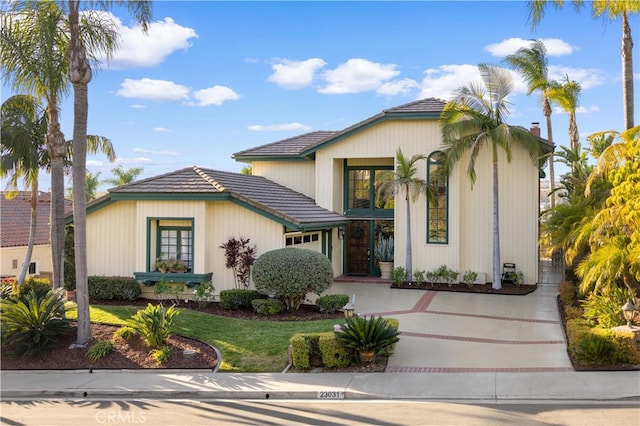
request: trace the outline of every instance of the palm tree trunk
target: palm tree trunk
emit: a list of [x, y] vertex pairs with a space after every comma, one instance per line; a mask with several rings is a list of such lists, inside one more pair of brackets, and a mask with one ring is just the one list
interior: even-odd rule
[[88, 84], [91, 79], [91, 70], [88, 63], [84, 46], [80, 38], [79, 29], [79, 1], [69, 1], [70, 48], [69, 74], [74, 90], [74, 120], [73, 143], [73, 196], [75, 264], [78, 317], [77, 322], [77, 344], [84, 345], [92, 339], [89, 309], [86, 244], [86, 154], [88, 110]]
[[[551, 208], [555, 207], [555, 191], [554, 193], [555, 184], [554, 157], [553, 150], [549, 156], [548, 162], [549, 168], [549, 180], [550, 202], [550, 206]], [[552, 126], [551, 115], [552, 111], [550, 103], [548, 97], [545, 97], [544, 100], [543, 112], [545, 116], [546, 121], [547, 133], [547, 139], [553, 146], [553, 139]]]
[[623, 14], [622, 43], [621, 49], [622, 57], [623, 91], [624, 118], [625, 122], [625, 131], [633, 127], [634, 127], [634, 86], [633, 63], [633, 55], [632, 51], [633, 47], [633, 42], [627, 14]]
[[34, 179], [31, 186], [31, 198], [30, 202], [31, 206], [31, 210], [30, 227], [28, 241], [27, 250], [22, 268], [16, 284], [21, 285], [24, 283], [31, 261], [32, 254], [35, 241], [37, 222], [38, 191], [38, 180]]
[[[409, 197], [407, 194], [406, 200], [407, 217], [406, 232], [406, 259], [405, 263], [407, 276], [407, 281], [411, 281], [412, 277], [412, 248], [411, 229], [410, 206], [410, 202]], [[409, 188], [406, 188], [407, 193], [408, 194]]]
[[493, 281], [492, 288], [498, 290], [502, 288], [501, 284], [500, 261], [500, 244], [499, 221], [499, 197], [498, 168], [498, 156], [496, 143], [492, 145], [493, 153], [493, 233]]

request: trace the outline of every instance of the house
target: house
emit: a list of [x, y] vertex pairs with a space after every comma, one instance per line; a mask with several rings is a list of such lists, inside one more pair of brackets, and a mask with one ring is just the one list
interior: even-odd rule
[[[16, 277], [20, 274], [26, 254], [29, 236], [31, 212], [31, 191], [19, 191], [13, 198], [7, 199], [4, 192], [0, 194], [0, 274], [3, 278], [10, 277]], [[35, 275], [47, 275], [53, 273], [50, 237], [50, 215], [51, 193], [38, 192], [37, 223], [35, 241], [28, 272], [28, 276]], [[66, 204], [66, 211], [71, 210], [71, 201]]]
[[[401, 148], [406, 157], [423, 153], [429, 157], [420, 170], [420, 176], [438, 187], [438, 205], [428, 205], [424, 196], [410, 205], [414, 269], [429, 271], [443, 265], [459, 271], [474, 270], [483, 282], [492, 282], [492, 188], [490, 151], [481, 153], [477, 163], [477, 180], [473, 189], [465, 175], [465, 159], [457, 165], [449, 177], [442, 174], [442, 140], [438, 119], [446, 102], [430, 98], [391, 108], [340, 131], [316, 131], [235, 153], [233, 159], [252, 165], [252, 176], [197, 167], [183, 169], [111, 189], [106, 195], [88, 205], [87, 222], [89, 274], [134, 276], [148, 285], [163, 278], [155, 268], [156, 258], [177, 256], [187, 264], [187, 274], [171, 274], [177, 280], [194, 283], [213, 278], [217, 291], [234, 287], [233, 273], [225, 267], [224, 251], [219, 246], [232, 237], [250, 238], [258, 253], [289, 246], [313, 249], [326, 254], [332, 261], [335, 275], [380, 275], [373, 253], [380, 234], [395, 234], [395, 265], [404, 265], [407, 214], [403, 194], [377, 191], [383, 182], [393, 179], [396, 149]], [[516, 145], [509, 164], [503, 156], [500, 160], [500, 213], [502, 262], [515, 263], [524, 274], [526, 283], [538, 283], [539, 166], [532, 163], [527, 152]], [[552, 149], [545, 140], [540, 139], [542, 150]]]

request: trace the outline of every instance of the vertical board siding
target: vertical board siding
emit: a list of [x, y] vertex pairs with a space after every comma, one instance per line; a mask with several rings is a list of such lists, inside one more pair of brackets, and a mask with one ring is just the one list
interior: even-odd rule
[[[18, 276], [23, 266], [27, 250], [27, 246], [18, 246], [14, 247], [5, 247], [0, 250], [0, 257], [1, 261], [0, 270], [0, 275], [5, 276]], [[34, 245], [30, 262], [36, 264], [36, 274], [51, 273], [53, 269], [52, 264], [51, 246], [47, 243], [42, 245]], [[12, 268], [14, 259], [17, 260], [17, 268]]]
[[289, 161], [254, 161], [252, 167], [252, 173], [257, 176], [261, 176], [287, 187], [302, 193], [311, 198], [315, 198], [315, 163], [312, 161]]

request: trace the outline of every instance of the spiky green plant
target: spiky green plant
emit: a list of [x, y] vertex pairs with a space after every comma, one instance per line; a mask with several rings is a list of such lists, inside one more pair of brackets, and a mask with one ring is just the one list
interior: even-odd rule
[[145, 309], [139, 311], [127, 321], [127, 324], [145, 339], [148, 345], [153, 348], [159, 348], [165, 345], [172, 332], [173, 322], [174, 317], [179, 313], [173, 306], [166, 308], [160, 305], [152, 305], [150, 302]]
[[87, 351], [85, 356], [89, 361], [94, 362], [106, 357], [115, 351], [115, 347], [112, 341], [108, 340], [102, 340], [94, 343], [89, 347]]
[[399, 330], [382, 317], [374, 317], [364, 318], [356, 316], [345, 319], [346, 323], [340, 330], [335, 333], [337, 341], [344, 347], [353, 349], [357, 352], [366, 352], [373, 351], [376, 356], [381, 355], [390, 355], [394, 344], [399, 341]]
[[69, 331], [69, 322], [64, 318], [65, 310], [64, 300], [61, 290], [56, 291], [50, 291], [43, 295], [39, 295], [33, 290], [18, 299], [10, 299], [3, 302], [2, 311], [2, 345], [19, 355], [25, 354], [29, 356], [38, 355], [41, 359], [46, 359], [46, 350], [55, 345], [59, 338]]

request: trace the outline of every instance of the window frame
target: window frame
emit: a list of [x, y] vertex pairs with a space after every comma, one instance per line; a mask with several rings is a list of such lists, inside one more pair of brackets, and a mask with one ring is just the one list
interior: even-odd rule
[[[437, 207], [433, 207], [427, 199], [426, 211], [427, 209], [426, 220], [426, 243], [441, 245], [449, 243], [449, 175], [443, 174], [444, 180], [443, 184], [436, 187], [436, 195], [440, 202], [442, 197], [444, 206], [440, 206], [439, 201]], [[438, 150], [431, 152], [427, 158], [427, 183], [432, 186], [432, 168], [436, 169], [443, 166], [445, 153]], [[442, 219], [439, 214], [436, 221], [444, 221], [444, 237], [432, 237], [433, 228], [432, 230], [431, 220], [432, 210], [444, 212]], [[439, 194], [438, 188], [444, 187], [444, 194]], [[441, 158], [436, 159], [436, 155]]]
[[[375, 186], [376, 172], [385, 171], [392, 171], [394, 170], [393, 166], [345, 166], [344, 198], [345, 214], [348, 216], [361, 216], [372, 217], [393, 218], [394, 214], [394, 208], [376, 208], [375, 204], [376, 200], [376, 188]], [[350, 183], [350, 172], [359, 170], [369, 172], [369, 207], [365, 208], [349, 208], [349, 202], [351, 190]]]
[[[154, 272], [157, 258], [161, 255], [160, 248], [161, 230], [172, 229], [191, 230], [191, 245], [190, 249], [191, 257], [191, 264], [187, 272], [194, 273], [195, 269], [195, 238], [196, 238], [194, 218], [186, 217], [147, 217], [147, 272]], [[184, 224], [168, 225], [160, 223], [169, 221], [178, 222], [185, 222]]]

